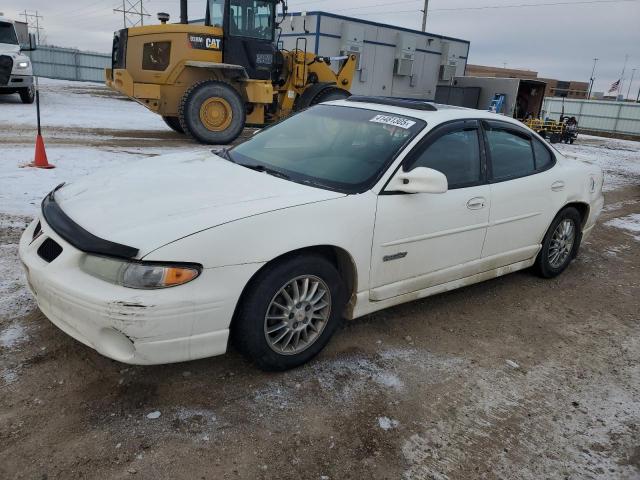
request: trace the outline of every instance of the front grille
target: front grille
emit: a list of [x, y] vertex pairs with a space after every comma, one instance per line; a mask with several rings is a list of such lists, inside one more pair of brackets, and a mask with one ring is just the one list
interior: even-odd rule
[[0, 85], [6, 85], [8, 84], [13, 66], [13, 61], [12, 57], [5, 55], [0, 55]]
[[123, 29], [114, 33], [114, 36], [112, 48], [112, 69], [124, 69], [126, 66], [126, 51], [128, 36], [128, 29]]
[[54, 260], [61, 254], [63, 250], [61, 246], [56, 242], [50, 238], [47, 238], [40, 246], [37, 251], [38, 255], [44, 260], [50, 263]]

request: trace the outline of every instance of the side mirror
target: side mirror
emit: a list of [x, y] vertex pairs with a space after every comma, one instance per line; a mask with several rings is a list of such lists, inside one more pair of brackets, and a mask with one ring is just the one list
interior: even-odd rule
[[406, 193], [446, 193], [448, 189], [448, 184], [446, 176], [442, 173], [436, 170], [424, 167], [418, 167], [406, 173], [401, 168], [390, 181], [385, 190], [388, 191], [398, 191]]
[[32, 51], [36, 50], [37, 47], [35, 34], [29, 32], [28, 37], [28, 43], [22, 44], [21, 46], [21, 50], [24, 51]]

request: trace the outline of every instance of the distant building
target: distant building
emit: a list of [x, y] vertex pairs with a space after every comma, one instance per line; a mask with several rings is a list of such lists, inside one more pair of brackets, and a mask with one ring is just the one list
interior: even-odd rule
[[478, 77], [510, 78], [527, 79], [538, 79], [538, 72], [529, 70], [505, 68], [468, 64], [467, 65], [465, 76]]
[[569, 81], [562, 81], [554, 79], [540, 78], [540, 80], [545, 81], [547, 84], [545, 96], [556, 97], [563, 97], [577, 99], [586, 99], [589, 87], [589, 82]]
[[506, 78], [516, 78], [524, 80], [536, 79], [546, 82], [545, 96], [556, 97], [563, 97], [577, 99], [583, 99], [587, 97], [588, 90], [589, 86], [588, 82], [568, 81], [538, 77], [538, 72], [530, 70], [505, 68], [468, 64], [464, 76]]

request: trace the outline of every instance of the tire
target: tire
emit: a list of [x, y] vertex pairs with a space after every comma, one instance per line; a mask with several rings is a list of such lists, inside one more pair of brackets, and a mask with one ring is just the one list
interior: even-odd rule
[[221, 81], [205, 80], [194, 84], [183, 95], [179, 108], [179, 118], [180, 124], [185, 133], [200, 142], [207, 144], [229, 144], [238, 137], [244, 128], [246, 119], [245, 104], [236, 90], [230, 85]]
[[180, 123], [179, 117], [167, 116], [163, 116], [162, 118], [167, 125], [168, 126], [177, 133], [184, 134], [185, 132]]
[[[344, 285], [336, 267], [321, 255], [297, 255], [267, 266], [247, 285], [231, 329], [232, 340], [240, 352], [262, 369], [269, 371], [282, 371], [296, 367], [309, 361], [324, 348], [342, 321], [342, 314], [346, 301]], [[323, 320], [310, 318], [314, 309]], [[287, 302], [282, 289], [288, 292], [293, 302]], [[305, 291], [304, 278], [309, 279], [306, 297], [302, 295]], [[291, 283], [295, 281], [298, 286], [298, 299]], [[294, 349], [297, 335], [298, 349]], [[323, 301], [329, 304], [321, 309]], [[326, 292], [316, 300], [322, 291]]]
[[554, 144], [560, 142], [562, 138], [559, 133], [551, 133], [550, 138], [550, 143]]
[[345, 90], [338, 88], [332, 87], [334, 88], [328, 88], [322, 91], [312, 99], [311, 105], [315, 105], [321, 103], [336, 100], [343, 100], [349, 97], [350, 93]]
[[[542, 242], [542, 248], [539, 253], [534, 266], [537, 273], [544, 278], [554, 278], [565, 270], [577, 254], [580, 244], [582, 236], [582, 219], [580, 213], [574, 207], [568, 207], [559, 212], [551, 224]], [[570, 245], [566, 245], [566, 241], [558, 240], [558, 233], [562, 236], [562, 225], [567, 225], [566, 221], [571, 224], [573, 231], [573, 239]], [[562, 252], [558, 258], [553, 255], [558, 252], [557, 241], [560, 241], [560, 249]]]
[[35, 88], [32, 84], [32, 86], [25, 88], [21, 88], [18, 92], [22, 103], [27, 104], [31, 104], [34, 102], [35, 98]]

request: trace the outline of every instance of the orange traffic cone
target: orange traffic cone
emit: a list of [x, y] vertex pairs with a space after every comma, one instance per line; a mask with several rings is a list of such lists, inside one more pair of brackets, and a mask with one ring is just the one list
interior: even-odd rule
[[39, 133], [36, 138], [35, 153], [34, 161], [28, 165], [33, 167], [47, 169], [55, 168], [54, 165], [48, 163], [48, 161], [42, 136]]

